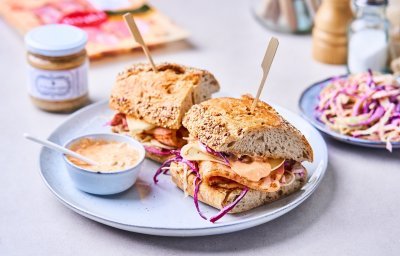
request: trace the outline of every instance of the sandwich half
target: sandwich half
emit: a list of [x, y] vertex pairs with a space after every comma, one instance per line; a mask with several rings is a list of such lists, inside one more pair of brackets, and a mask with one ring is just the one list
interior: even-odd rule
[[146, 149], [146, 156], [158, 162], [163, 162], [170, 157], [173, 156], [173, 152], [185, 145], [187, 141], [182, 138], [187, 137], [188, 132], [182, 125], [182, 119], [191, 106], [211, 98], [212, 93], [219, 91], [219, 84], [212, 74], [207, 71], [170, 63], [163, 63], [157, 65], [158, 72], [154, 72], [150, 64], [137, 64], [133, 65], [118, 75], [109, 100], [109, 106], [117, 112], [110, 122], [113, 131], [117, 133], [123, 133], [133, 137], [143, 143]]
[[226, 214], [243, 212], [276, 200], [298, 191], [307, 182], [307, 171], [300, 162], [306, 161], [313, 162], [313, 151], [305, 137], [294, 127], [278, 114], [276, 110], [264, 102], [259, 101], [254, 111], [250, 111], [251, 106], [254, 99], [249, 96], [243, 96], [239, 99], [233, 98], [215, 98], [193, 106], [187, 113], [183, 121], [183, 126], [189, 131], [189, 141], [174, 157], [165, 163], [156, 175], [165, 172], [168, 166], [173, 182], [187, 194], [193, 196], [197, 210], [202, 217], [206, 218], [199, 209], [198, 200], [221, 210], [216, 216], [212, 217], [210, 221], [214, 222]]

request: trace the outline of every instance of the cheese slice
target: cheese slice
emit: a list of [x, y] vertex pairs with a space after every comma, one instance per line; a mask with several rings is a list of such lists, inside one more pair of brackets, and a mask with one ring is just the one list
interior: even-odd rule
[[139, 134], [144, 132], [145, 131], [150, 130], [156, 127], [155, 125], [151, 124], [148, 123], [142, 120], [137, 119], [129, 116], [127, 116], [126, 119], [130, 134]]
[[184, 159], [192, 161], [210, 161], [215, 162], [226, 165], [226, 163], [221, 159], [208, 153], [205, 149], [199, 142], [195, 141], [187, 144], [181, 148], [181, 155]]

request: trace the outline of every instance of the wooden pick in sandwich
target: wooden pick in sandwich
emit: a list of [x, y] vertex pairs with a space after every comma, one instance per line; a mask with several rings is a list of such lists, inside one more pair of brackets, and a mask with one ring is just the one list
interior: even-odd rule
[[263, 70], [263, 75], [255, 98], [251, 107], [251, 112], [253, 112], [256, 106], [262, 91], [272, 63], [279, 44], [279, 40], [273, 37], [272, 37], [269, 42], [267, 49], [262, 62], [261, 66]]
[[152, 58], [149, 50], [143, 39], [143, 38], [134, 20], [134, 19], [130, 13], [127, 13], [123, 15], [123, 17], [125, 21], [128, 26], [131, 33], [134, 39], [142, 48], [154, 71], [157, 72], [157, 69]]

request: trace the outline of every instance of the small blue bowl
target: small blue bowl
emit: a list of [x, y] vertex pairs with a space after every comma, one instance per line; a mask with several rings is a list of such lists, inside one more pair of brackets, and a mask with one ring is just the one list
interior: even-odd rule
[[101, 195], [108, 195], [122, 192], [130, 188], [137, 180], [143, 162], [145, 157], [145, 150], [142, 144], [130, 137], [116, 134], [102, 133], [104, 134], [90, 134], [77, 137], [65, 143], [64, 147], [68, 148], [75, 143], [82, 139], [86, 138], [94, 140], [100, 140], [122, 142], [127, 143], [139, 152], [139, 159], [137, 163], [129, 168], [111, 172], [98, 172], [80, 167], [71, 162], [65, 155], [63, 157], [70, 177], [78, 189], [92, 194]]

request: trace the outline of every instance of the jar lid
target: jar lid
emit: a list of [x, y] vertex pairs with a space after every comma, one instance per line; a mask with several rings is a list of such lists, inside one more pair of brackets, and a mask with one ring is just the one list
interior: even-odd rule
[[377, 6], [383, 6], [388, 4], [388, 0], [355, 0], [355, 4], [358, 6], [364, 6], [368, 5]]
[[30, 52], [46, 56], [54, 57], [70, 55], [77, 53], [84, 49], [87, 42], [87, 34], [82, 30], [76, 27], [68, 25], [62, 24], [49, 24], [51, 25], [46, 25], [35, 28], [28, 32], [25, 37], [25, 43], [27, 48]]

